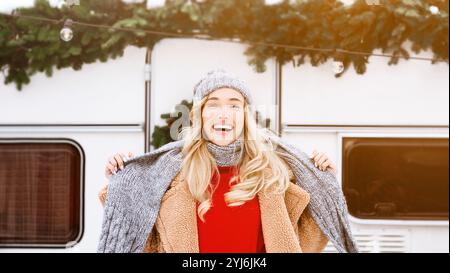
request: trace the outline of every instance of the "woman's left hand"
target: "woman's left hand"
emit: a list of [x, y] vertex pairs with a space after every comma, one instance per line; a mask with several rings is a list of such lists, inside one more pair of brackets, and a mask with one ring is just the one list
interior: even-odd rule
[[330, 160], [326, 154], [314, 150], [310, 158], [312, 158], [316, 167], [323, 171], [329, 170], [336, 175], [337, 175], [337, 166]]

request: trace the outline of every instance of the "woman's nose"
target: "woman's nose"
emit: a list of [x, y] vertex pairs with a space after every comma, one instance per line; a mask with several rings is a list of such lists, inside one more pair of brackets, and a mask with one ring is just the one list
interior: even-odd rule
[[218, 118], [221, 119], [230, 119], [232, 117], [232, 113], [226, 106], [222, 106], [222, 108], [221, 106], [218, 112]]

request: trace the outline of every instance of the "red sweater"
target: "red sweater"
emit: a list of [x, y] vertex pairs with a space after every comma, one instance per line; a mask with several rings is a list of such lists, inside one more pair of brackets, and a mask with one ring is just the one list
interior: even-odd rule
[[219, 167], [220, 177], [220, 182], [216, 174], [213, 177], [211, 183], [214, 185], [218, 184], [212, 196], [212, 206], [204, 215], [205, 222], [202, 221], [197, 214], [197, 221], [200, 253], [215, 252], [244, 253], [258, 253], [265, 252], [260, 213], [259, 202], [257, 196], [240, 206], [234, 207], [228, 207], [224, 199], [224, 194], [230, 190], [229, 181], [237, 171], [236, 167]]

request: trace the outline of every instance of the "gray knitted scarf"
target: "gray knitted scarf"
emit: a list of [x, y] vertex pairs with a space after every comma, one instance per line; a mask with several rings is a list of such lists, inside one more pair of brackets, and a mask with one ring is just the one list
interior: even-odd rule
[[[158, 215], [162, 197], [174, 178], [181, 169], [183, 140], [179, 140], [165, 145], [156, 150], [134, 158], [126, 162], [124, 169], [112, 176], [109, 185], [104, 211], [103, 221], [98, 252], [142, 252]], [[307, 208], [318, 225], [339, 252], [357, 252], [357, 247], [352, 236], [347, 216], [347, 205], [341, 189], [334, 175], [327, 171], [320, 171], [309, 156], [297, 148], [285, 142], [280, 137], [270, 137], [277, 152], [288, 163], [296, 178], [296, 183], [310, 194], [310, 201]], [[239, 164], [243, 152], [241, 138], [227, 146], [218, 146], [208, 141], [207, 147], [219, 166], [227, 166]]]

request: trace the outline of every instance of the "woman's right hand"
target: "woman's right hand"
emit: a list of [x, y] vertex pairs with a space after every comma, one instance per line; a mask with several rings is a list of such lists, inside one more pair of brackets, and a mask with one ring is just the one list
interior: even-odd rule
[[132, 152], [128, 152], [128, 157], [124, 156], [126, 155], [122, 153], [117, 153], [113, 156], [109, 158], [106, 164], [105, 171], [105, 175], [108, 179], [119, 170], [123, 169], [124, 167], [124, 162], [128, 160], [134, 156]]

